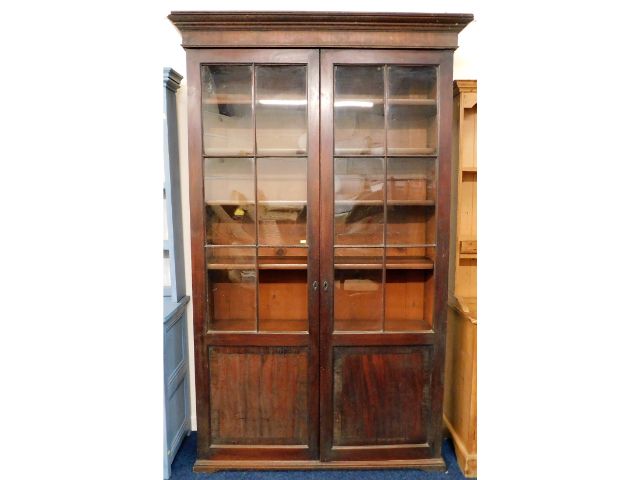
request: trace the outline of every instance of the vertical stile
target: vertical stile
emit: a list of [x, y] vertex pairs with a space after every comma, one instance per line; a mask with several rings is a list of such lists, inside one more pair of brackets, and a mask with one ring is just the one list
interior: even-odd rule
[[258, 189], [257, 185], [258, 169], [257, 135], [256, 126], [256, 64], [252, 63], [252, 112], [252, 118], [254, 158], [254, 191], [255, 213], [255, 279], [256, 284], [255, 289], [256, 293], [254, 299], [256, 307], [255, 309], [256, 315], [256, 324], [255, 331], [259, 332], [260, 319], [259, 310], [260, 305], [259, 300], [260, 291], [259, 272], [259, 221]]
[[387, 178], [388, 162], [388, 114], [389, 110], [388, 105], [389, 88], [388, 77], [388, 65], [383, 65], [383, 88], [384, 132], [384, 153], [383, 176], [383, 237], [382, 248], [383, 252], [382, 265], [382, 324], [381, 331], [384, 331], [386, 326], [386, 268], [387, 234], [387, 222], [388, 208], [387, 201], [388, 195], [387, 188], [388, 182]]

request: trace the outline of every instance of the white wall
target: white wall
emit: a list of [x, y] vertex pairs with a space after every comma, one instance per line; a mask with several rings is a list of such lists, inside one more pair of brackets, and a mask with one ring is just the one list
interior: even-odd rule
[[[397, 12], [460, 13], [473, 13], [477, 19], [459, 35], [459, 47], [454, 56], [454, 79], [478, 79], [477, 51], [477, 40], [478, 6], [476, 2], [466, 0], [422, 1], [419, 8], [412, 6], [415, 2], [404, 0], [395, 0], [392, 11]], [[187, 108], [186, 104], [187, 82], [185, 77], [177, 94], [177, 101], [181, 182], [187, 294], [191, 296], [191, 272], [190, 223], [188, 189]], [[168, 2], [167, 14], [174, 10], [210, 10], [214, 8], [221, 10], [328, 11], [344, 11], [344, 2], [331, 0], [320, 2], [308, 2], [301, 10], [299, 1], [281, 0], [272, 0], [267, 9], [260, 2], [245, 0], [235, 0], [232, 8], [221, 8], [217, 5], [212, 5], [210, 1], [184, 1], [172, 0]], [[179, 33], [168, 19], [163, 24], [163, 38], [164, 66], [170, 67], [186, 77], [186, 60]], [[191, 302], [188, 307], [190, 379], [191, 396], [192, 428], [196, 430], [192, 306]], [[389, 1], [369, 0], [370, 1], [351, 2], [348, 6], [349, 11], [361, 11], [380, 12], [389, 11], [390, 5]]]

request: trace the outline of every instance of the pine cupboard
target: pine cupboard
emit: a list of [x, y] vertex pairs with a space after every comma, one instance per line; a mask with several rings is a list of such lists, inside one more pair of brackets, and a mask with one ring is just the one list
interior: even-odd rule
[[450, 243], [452, 247], [450, 261], [447, 342], [445, 368], [444, 423], [453, 441], [458, 462], [463, 473], [467, 476], [477, 476], [477, 260], [477, 157], [477, 80], [457, 80], [454, 84], [453, 116], [454, 120], [453, 135], [451, 232]]
[[449, 237], [452, 101], [452, 59], [459, 31], [474, 18], [467, 14], [401, 14], [174, 12], [168, 17], [181, 32], [187, 59], [190, 193], [198, 451], [194, 470], [332, 468], [444, 468], [441, 445]]

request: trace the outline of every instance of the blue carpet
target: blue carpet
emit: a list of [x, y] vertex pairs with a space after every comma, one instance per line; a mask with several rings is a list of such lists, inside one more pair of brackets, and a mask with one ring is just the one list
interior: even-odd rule
[[457, 464], [453, 447], [450, 439], [445, 439], [443, 446], [443, 456], [447, 466], [447, 472], [426, 472], [414, 469], [384, 470], [315, 470], [305, 471], [301, 470], [291, 471], [225, 471], [214, 473], [193, 473], [192, 468], [196, 458], [196, 443], [197, 433], [193, 432], [184, 441], [173, 462], [171, 480], [292, 480], [296, 479], [309, 480], [461, 480], [465, 478], [461, 472]]

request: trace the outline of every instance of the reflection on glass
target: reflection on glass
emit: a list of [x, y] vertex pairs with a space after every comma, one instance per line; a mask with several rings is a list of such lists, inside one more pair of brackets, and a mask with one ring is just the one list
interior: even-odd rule
[[336, 248], [334, 252], [335, 272], [334, 295], [334, 330], [350, 331], [371, 330], [380, 330], [382, 326], [382, 270], [383, 252], [382, 248]]
[[434, 202], [436, 197], [435, 170], [435, 159], [429, 158], [389, 158], [387, 168], [387, 200], [391, 203], [395, 202], [416, 203], [423, 202], [425, 203]]
[[384, 73], [383, 66], [335, 66], [335, 75], [334, 119], [335, 155], [379, 155], [384, 154]]
[[433, 271], [421, 269], [387, 269], [385, 287], [385, 312], [384, 331], [407, 331], [430, 330], [432, 326], [433, 303], [434, 293]]
[[205, 155], [252, 155], [254, 142], [252, 112], [252, 67], [248, 65], [210, 65], [202, 67], [202, 111], [203, 145]]
[[208, 245], [248, 245], [255, 244], [256, 232], [256, 210], [254, 204], [208, 204], [206, 207], [206, 241]]
[[419, 106], [393, 106], [389, 106], [389, 114], [387, 138], [389, 155], [429, 155], [436, 153], [437, 143], [437, 116], [434, 108]]
[[389, 66], [388, 78], [389, 82], [389, 100], [401, 99], [414, 100], [435, 100], [437, 91], [437, 78], [436, 67], [430, 66]]
[[307, 197], [307, 158], [259, 158], [258, 163], [258, 203], [259, 241], [261, 245], [306, 245], [307, 237], [306, 233], [307, 215], [306, 201]]
[[306, 67], [302, 65], [295, 66], [270, 65], [270, 66], [256, 66], [256, 137], [258, 154], [265, 155], [283, 155], [305, 154], [307, 150], [307, 118]]
[[357, 200], [361, 202], [382, 202], [384, 197], [384, 159], [380, 158], [336, 158], [334, 172], [335, 178], [334, 182], [335, 194], [336, 202]]
[[435, 153], [437, 148], [437, 75], [435, 67], [426, 66], [388, 66], [389, 96], [388, 100], [389, 108], [388, 130], [387, 134], [388, 150], [389, 155], [426, 155]]
[[253, 203], [255, 198], [254, 175], [254, 159], [230, 158], [206, 158], [204, 161], [204, 179], [205, 203], [209, 204], [216, 203], [231, 203], [240, 204]]
[[386, 244], [435, 244], [435, 209], [433, 206], [415, 205], [394, 205], [388, 204], [387, 209], [387, 231]]
[[350, 203], [335, 203], [335, 207], [334, 217], [335, 245], [381, 245], [383, 240], [384, 220], [384, 210], [383, 205], [358, 204]]
[[256, 331], [256, 289], [255, 248], [218, 248], [206, 248], [206, 252], [208, 279], [208, 324], [210, 330], [229, 331]]

